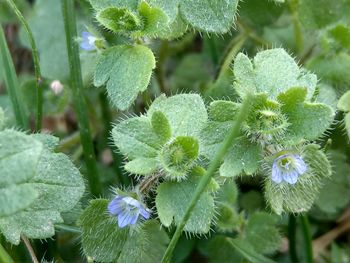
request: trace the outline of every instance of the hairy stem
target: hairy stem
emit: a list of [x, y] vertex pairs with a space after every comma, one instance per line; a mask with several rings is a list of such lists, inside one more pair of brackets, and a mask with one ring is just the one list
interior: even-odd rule
[[4, 32], [2, 27], [0, 24], [0, 61], [2, 60], [3, 64], [5, 84], [11, 101], [16, 120], [18, 126], [23, 129], [27, 129], [29, 124], [24, 108], [23, 100], [18, 81], [14, 65], [8, 48]]
[[289, 253], [291, 262], [293, 263], [297, 263], [298, 261], [297, 253], [296, 248], [296, 219], [294, 215], [292, 214], [289, 215], [288, 231], [289, 249]]
[[236, 120], [231, 130], [228, 135], [225, 139], [208, 168], [208, 169], [203, 177], [200, 181], [186, 210], [183, 217], [178, 225], [174, 234], [167, 248], [162, 260], [163, 263], [167, 263], [170, 262], [171, 257], [176, 245], [187, 222], [190, 217], [193, 210], [201, 195], [208, 185], [211, 179], [220, 165], [223, 158], [236, 137], [239, 136], [241, 124], [245, 120], [249, 113], [252, 97], [249, 93], [244, 99], [239, 112], [237, 115]]
[[306, 262], [309, 263], [313, 263], [313, 255], [312, 244], [312, 240], [309, 222], [307, 215], [302, 215], [301, 217], [300, 215], [301, 226], [304, 239], [305, 247]]
[[78, 44], [75, 40], [77, 36], [74, 1], [72, 0], [62, 0], [62, 8], [64, 19], [68, 56], [70, 68], [70, 76], [71, 88], [73, 95], [73, 100], [80, 130], [80, 136], [87, 168], [87, 177], [91, 193], [95, 196], [99, 196], [102, 192], [102, 185], [99, 177], [91, 134], [86, 109], [86, 103], [83, 92], [83, 88], [79, 55], [79, 49]]
[[221, 63], [220, 69], [216, 77], [216, 81], [217, 80], [224, 76], [226, 71], [230, 69], [231, 64], [233, 60], [236, 55], [240, 50], [244, 44], [247, 39], [247, 35], [243, 34], [241, 34], [233, 38], [229, 44], [225, 53], [224, 58]]
[[31, 257], [33, 263], [39, 263], [39, 262], [32, 247], [30, 242], [26, 236], [22, 235], [21, 234], [21, 238], [25, 245]]
[[0, 262], [7, 263], [14, 263], [13, 259], [10, 256], [4, 248], [0, 242]]
[[43, 103], [43, 96], [42, 81], [41, 70], [39, 61], [39, 57], [37, 47], [31, 30], [27, 22], [23, 16], [13, 0], [7, 0], [7, 1], [9, 5], [12, 9], [21, 23], [28, 36], [29, 40], [32, 50], [32, 54], [34, 66], [35, 75], [36, 79], [36, 101], [37, 105], [36, 112], [36, 130], [40, 132], [42, 125]]

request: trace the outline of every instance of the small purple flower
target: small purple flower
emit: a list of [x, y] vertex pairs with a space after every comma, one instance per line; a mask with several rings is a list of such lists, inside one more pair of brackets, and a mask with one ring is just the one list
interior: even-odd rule
[[87, 51], [91, 51], [96, 49], [95, 41], [98, 39], [95, 37], [90, 33], [86, 31], [83, 31], [82, 34], [82, 39], [83, 39], [81, 43], [80, 42], [80, 47], [85, 50]]
[[142, 203], [132, 197], [126, 196], [117, 195], [108, 205], [108, 210], [110, 214], [116, 216], [118, 220], [118, 225], [121, 229], [128, 225], [133, 225], [137, 222], [139, 217], [141, 216], [145, 219], [150, 219], [150, 210], [145, 207]]
[[293, 185], [297, 182], [299, 176], [305, 173], [307, 169], [307, 165], [306, 164], [300, 156], [296, 154], [283, 154], [275, 159], [272, 166], [272, 181], [279, 184], [283, 181]]

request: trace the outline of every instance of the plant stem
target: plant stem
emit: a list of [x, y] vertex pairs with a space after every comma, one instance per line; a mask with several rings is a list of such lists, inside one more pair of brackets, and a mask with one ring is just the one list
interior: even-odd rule
[[91, 134], [86, 109], [86, 102], [83, 93], [83, 88], [79, 55], [79, 49], [78, 44], [75, 40], [77, 37], [74, 0], [62, 0], [62, 10], [64, 18], [66, 37], [68, 56], [70, 68], [70, 76], [71, 88], [73, 95], [73, 100], [80, 130], [80, 136], [87, 168], [87, 177], [92, 195], [99, 196], [102, 192], [102, 185], [99, 177]]
[[200, 181], [186, 210], [183, 217], [178, 225], [174, 234], [167, 248], [162, 260], [163, 263], [167, 263], [170, 262], [171, 257], [180, 236], [194, 208], [201, 195], [208, 185], [211, 179], [215, 173], [227, 151], [232, 145], [233, 141], [240, 133], [240, 128], [242, 123], [246, 118], [249, 114], [252, 97], [250, 94], [247, 94], [243, 101], [241, 105], [241, 109], [237, 115], [236, 120], [231, 130], [228, 135], [225, 139], [208, 168], [208, 169], [203, 177]]
[[26, 236], [22, 235], [21, 234], [21, 238], [25, 245], [31, 257], [33, 263], [39, 263], [39, 262], [31, 245], [30, 242]]
[[29, 124], [23, 105], [23, 101], [21, 92], [19, 88], [19, 85], [14, 65], [8, 48], [4, 32], [2, 27], [0, 24], [0, 60], [2, 60], [3, 64], [5, 82], [9, 96], [10, 97], [17, 124], [21, 129], [27, 129]]
[[10, 256], [4, 248], [0, 242], [0, 262], [7, 263], [14, 263], [13, 259]]
[[289, 253], [291, 262], [293, 263], [297, 263], [298, 261], [297, 253], [296, 248], [296, 219], [294, 215], [292, 214], [289, 215], [288, 231], [289, 249]]
[[43, 101], [42, 78], [38, 52], [34, 38], [31, 30], [28, 24], [18, 8], [17, 7], [13, 0], [7, 0], [7, 1], [9, 5], [12, 9], [21, 23], [28, 36], [29, 40], [32, 50], [32, 54], [34, 66], [35, 75], [36, 79], [36, 100], [37, 105], [36, 114], [36, 131], [40, 131], [42, 126], [43, 102]]
[[56, 229], [68, 232], [79, 234], [81, 234], [81, 230], [78, 227], [70, 226], [62, 224], [55, 224], [55, 227]]
[[[112, 127], [111, 122], [112, 124], [112, 117], [110, 109], [108, 100], [105, 92], [103, 90], [99, 95], [102, 113], [102, 118], [104, 122], [105, 130], [105, 136], [107, 143], [108, 144]], [[120, 182], [124, 185], [129, 185], [129, 182], [127, 177], [123, 175], [123, 172], [121, 168], [122, 160], [120, 156], [119, 156], [110, 146], [113, 160], [113, 165], [116, 175], [118, 179], [118, 182]]]
[[300, 215], [301, 226], [304, 239], [305, 247], [306, 262], [309, 263], [313, 263], [313, 255], [312, 244], [312, 240], [309, 222], [307, 215], [302, 215], [301, 217]]
[[292, 20], [294, 29], [294, 36], [296, 44], [296, 48], [299, 55], [301, 55], [303, 51], [304, 45], [304, 43], [302, 31], [298, 16], [297, 8], [299, 0], [287, 0], [288, 4], [289, 10], [292, 16]]
[[163, 42], [162, 40], [159, 50], [157, 65], [157, 66], [155, 70], [156, 77], [159, 87], [161, 93], [168, 94], [168, 89], [166, 86], [165, 75], [164, 71], [165, 63], [167, 57], [167, 53], [169, 45], [168, 41], [164, 40]]
[[216, 80], [220, 79], [224, 74], [225, 76], [225, 72], [230, 69], [231, 64], [234, 58], [239, 51], [242, 47], [247, 39], [247, 35], [245, 34], [240, 34], [231, 40], [226, 50], [224, 58], [221, 63], [220, 69], [216, 77]]

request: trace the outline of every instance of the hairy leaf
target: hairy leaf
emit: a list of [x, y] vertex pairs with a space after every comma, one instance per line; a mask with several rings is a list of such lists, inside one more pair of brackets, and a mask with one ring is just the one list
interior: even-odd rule
[[132, 232], [127, 228], [120, 229], [116, 222], [116, 218], [108, 214], [107, 208], [108, 204], [108, 200], [104, 199], [96, 199], [91, 201], [89, 206], [84, 211], [79, 221], [79, 224], [82, 230], [82, 242], [83, 250], [85, 255], [91, 257], [98, 262], [142, 262], [151, 263], [160, 261], [165, 251], [169, 239], [164, 230], [161, 230], [159, 224], [154, 220], [147, 221], [138, 229], [136, 229]]
[[292, 88], [287, 91], [279, 95], [278, 98], [282, 105], [281, 110], [287, 117], [289, 125], [287, 129], [286, 139], [297, 143], [303, 139], [312, 140], [316, 139], [323, 134], [333, 121], [334, 113], [332, 109], [326, 105], [321, 103], [315, 103], [305, 102], [307, 93], [306, 88]]
[[207, 120], [207, 112], [203, 101], [199, 95], [195, 94], [180, 94], [167, 98], [162, 95], [155, 100], [150, 107], [147, 114], [150, 116], [156, 111], [161, 111], [165, 115], [169, 122], [172, 132], [172, 137], [183, 136], [190, 136], [196, 138], [204, 124]]
[[313, 95], [317, 83], [317, 79], [316, 75], [312, 74], [305, 70], [300, 68], [291, 56], [283, 49], [279, 48], [262, 51], [257, 54], [252, 61], [243, 53], [239, 53], [236, 58], [234, 64], [234, 72], [236, 80], [234, 86], [234, 87], [241, 96], [248, 92], [266, 92], [272, 100], [277, 97], [279, 93], [284, 92], [292, 87], [302, 87], [307, 88], [307, 98], [310, 99]]
[[[185, 181], [179, 182], [172, 182], [170, 181], [161, 183], [157, 189], [156, 206], [159, 218], [162, 224], [167, 227], [171, 226], [173, 224], [178, 225], [183, 216], [188, 205], [197, 186], [198, 182], [198, 178], [190, 178]], [[211, 223], [214, 216], [214, 199], [208, 192], [204, 192], [201, 196], [196, 205], [189, 220], [186, 224], [184, 230], [188, 232], [200, 234], [205, 234], [209, 232]]]
[[106, 84], [108, 94], [111, 101], [118, 109], [125, 110], [130, 107], [130, 106], [136, 98], [139, 92], [145, 91], [149, 83], [153, 68], [155, 68], [155, 59], [151, 50], [144, 46], [138, 45], [134, 46], [124, 45], [120, 45], [107, 49], [102, 55], [95, 70], [94, 79], [94, 85], [98, 87]]
[[271, 180], [271, 174], [268, 174], [265, 183], [265, 196], [273, 211], [280, 215], [283, 211], [287, 212], [298, 213], [306, 211], [310, 209], [319, 193], [320, 190], [326, 178], [330, 177], [331, 173], [331, 166], [325, 154], [320, 150], [318, 145], [314, 144], [308, 144], [304, 149], [302, 153], [302, 157], [307, 166], [307, 170], [304, 174], [300, 175], [296, 184], [292, 185], [284, 182], [279, 184], [276, 183]]
[[203, 1], [199, 0], [180, 0], [180, 12], [185, 21], [192, 25], [195, 28], [204, 31], [208, 32], [225, 33], [232, 27], [234, 21], [235, 15], [237, 9], [238, 1], [236, 0], [207, 0]]
[[5, 146], [0, 148], [0, 164], [3, 174], [0, 184], [0, 190], [2, 193], [0, 200], [0, 230], [9, 242], [13, 244], [18, 244], [20, 240], [20, 235], [23, 234], [30, 238], [47, 238], [54, 235], [54, 223], [63, 222], [60, 214], [73, 208], [81, 197], [84, 191], [84, 183], [79, 171], [65, 155], [53, 153], [34, 136], [30, 136], [23, 133], [11, 130], [6, 130], [0, 133], [0, 145]]

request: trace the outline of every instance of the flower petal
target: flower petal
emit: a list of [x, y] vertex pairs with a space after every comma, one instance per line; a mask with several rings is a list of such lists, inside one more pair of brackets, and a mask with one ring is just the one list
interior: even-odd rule
[[281, 183], [282, 181], [282, 176], [281, 172], [276, 163], [276, 159], [274, 163], [273, 162], [272, 171], [272, 175], [271, 179], [276, 183]]
[[113, 215], [117, 215], [121, 213], [125, 207], [125, 204], [122, 199], [124, 198], [121, 196], [116, 196], [108, 205], [108, 209], [109, 213]]
[[147, 211], [149, 210], [142, 207], [139, 209], [139, 211], [140, 213], [144, 219], [149, 219], [150, 217], [150, 213], [151, 215], [150, 211]]
[[298, 176], [298, 172], [296, 171], [290, 171], [292, 172], [284, 173], [283, 176], [283, 180], [290, 184], [295, 184], [297, 182]]
[[118, 216], [118, 226], [121, 228], [123, 228], [128, 225], [134, 225], [137, 221], [139, 214], [140, 213], [132, 213], [131, 211], [127, 211], [127, 212], [120, 213]]

